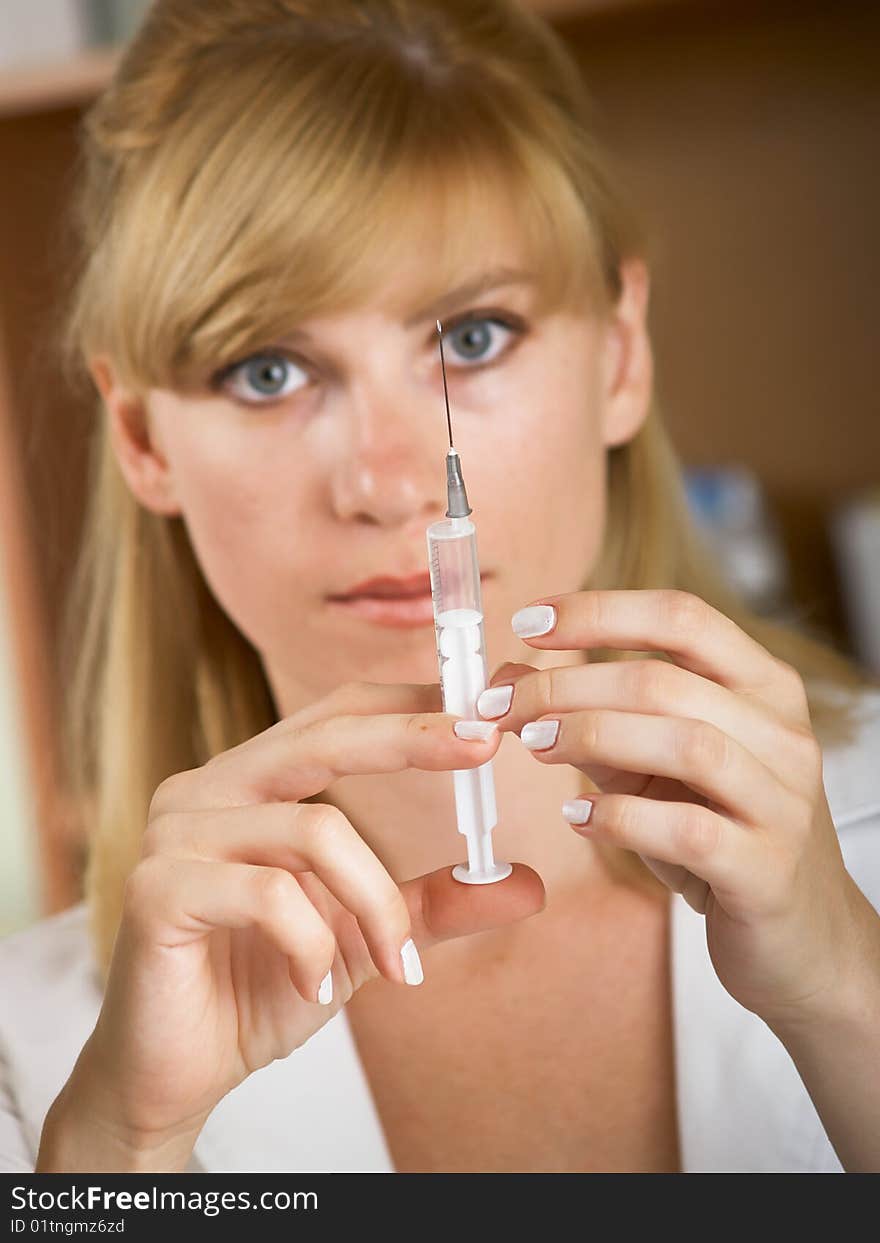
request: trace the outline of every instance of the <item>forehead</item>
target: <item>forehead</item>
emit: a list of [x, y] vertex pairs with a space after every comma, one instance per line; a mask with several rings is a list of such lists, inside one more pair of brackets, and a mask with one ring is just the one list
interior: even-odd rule
[[[406, 293], [405, 283], [396, 278], [389, 292], [380, 290], [368, 305], [340, 312], [343, 319], [349, 314], [362, 314], [366, 311], [402, 324], [406, 330], [423, 329], [433, 331], [437, 322], [444, 326], [446, 318], [484, 297], [492, 295], [509, 299], [512, 295], [521, 297], [539, 286], [535, 273], [509, 266], [482, 267], [475, 266], [472, 277], [449, 287], [426, 301], [419, 302]], [[320, 317], [316, 316], [294, 326], [285, 336], [291, 343], [298, 340], [309, 341], [313, 332], [320, 332], [329, 328], [335, 316], [331, 313]]]
[[457, 297], [479, 296], [481, 279], [486, 277], [486, 290], [516, 277], [537, 277], [541, 261], [522, 221], [511, 207], [511, 195], [487, 180], [481, 185], [447, 186], [440, 194], [426, 184], [397, 211], [390, 211], [383, 222], [378, 222], [371, 247], [373, 257], [362, 256], [367, 285], [359, 283], [364, 302], [409, 325], [418, 317], [441, 317], [452, 310]]
[[524, 246], [518, 244], [502, 245], [500, 237], [492, 247], [476, 247], [471, 251], [464, 250], [451, 261], [431, 269], [414, 259], [409, 264], [402, 260], [387, 275], [386, 281], [376, 289], [371, 305], [406, 328], [431, 327], [462, 308], [464, 303], [478, 300], [492, 294], [521, 297], [539, 284], [539, 275]]

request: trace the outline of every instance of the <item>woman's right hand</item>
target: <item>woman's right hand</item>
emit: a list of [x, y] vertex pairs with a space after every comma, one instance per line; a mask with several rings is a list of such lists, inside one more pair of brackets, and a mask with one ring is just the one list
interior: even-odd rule
[[[439, 684], [351, 683], [197, 768], [173, 775], [159, 786], [152, 799], [140, 860], [128, 878], [102, 1009], [64, 1092], [104, 1132], [132, 1151], [176, 1151], [182, 1167], [202, 1126], [216, 1104], [249, 1074], [301, 1046], [366, 982], [378, 975], [405, 983], [401, 949], [411, 939], [421, 948], [527, 917], [544, 907], [544, 887], [534, 870], [519, 864], [503, 883], [467, 887], [452, 879], [450, 866], [398, 885], [342, 812], [332, 805], [303, 802], [345, 775], [477, 767], [494, 756], [501, 732], [484, 742], [456, 738], [453, 714], [443, 713]], [[320, 1004], [317, 991], [330, 971], [333, 999]]]

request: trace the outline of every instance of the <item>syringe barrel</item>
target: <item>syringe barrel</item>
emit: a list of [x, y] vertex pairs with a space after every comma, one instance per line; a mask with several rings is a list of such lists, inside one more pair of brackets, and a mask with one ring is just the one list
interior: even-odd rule
[[[439, 669], [444, 711], [469, 719], [480, 719], [475, 702], [488, 683], [479, 568], [474, 524], [467, 516], [440, 520], [426, 528]], [[469, 837], [488, 833], [498, 821], [491, 765], [489, 761], [477, 769], [455, 770], [455, 792], [459, 831]]]
[[445, 711], [477, 720], [476, 700], [488, 681], [485, 651], [482, 605], [475, 525], [468, 517], [440, 520], [427, 528], [427, 538], [438, 658]]

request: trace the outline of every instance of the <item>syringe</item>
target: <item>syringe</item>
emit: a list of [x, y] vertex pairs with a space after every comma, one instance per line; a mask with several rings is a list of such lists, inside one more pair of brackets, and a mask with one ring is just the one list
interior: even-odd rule
[[[437, 320], [450, 446], [446, 457], [448, 506], [445, 519], [431, 525], [426, 530], [443, 710], [473, 720], [479, 719], [475, 702], [488, 683], [476, 533], [469, 506], [457, 450], [453, 447], [441, 323]], [[496, 863], [493, 856], [492, 829], [497, 823], [497, 815], [492, 760], [477, 768], [453, 771], [458, 831], [466, 837], [468, 862], [454, 866], [452, 875], [461, 882], [481, 885], [503, 879], [513, 871], [510, 863]]]

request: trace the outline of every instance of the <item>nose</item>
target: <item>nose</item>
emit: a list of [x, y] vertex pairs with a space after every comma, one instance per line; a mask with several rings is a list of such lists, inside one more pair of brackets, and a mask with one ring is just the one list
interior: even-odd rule
[[412, 520], [439, 516], [445, 509], [445, 425], [441, 409], [435, 410], [436, 396], [417, 385], [392, 385], [387, 378], [381, 383], [362, 382], [350, 389], [346, 401], [342, 451], [336, 456], [331, 485], [333, 509], [341, 520], [398, 526]]

